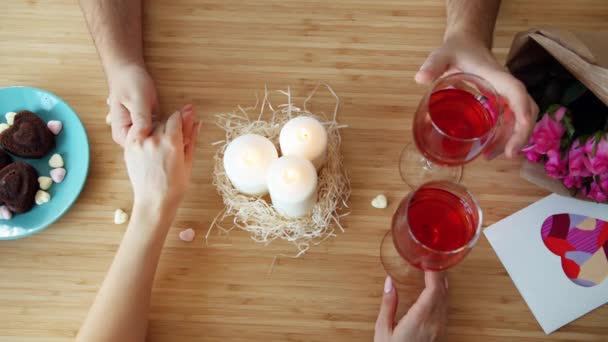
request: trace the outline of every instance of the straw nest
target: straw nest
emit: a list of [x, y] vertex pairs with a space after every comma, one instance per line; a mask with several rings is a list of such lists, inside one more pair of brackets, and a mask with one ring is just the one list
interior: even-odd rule
[[[214, 158], [215, 164], [213, 176], [214, 184], [222, 198], [225, 208], [216, 216], [206, 235], [207, 240], [214, 229], [218, 229], [223, 233], [227, 233], [233, 229], [238, 228], [249, 232], [254, 241], [267, 244], [277, 239], [285, 240], [294, 244], [297, 249], [296, 257], [304, 254], [311, 246], [316, 245], [328, 238], [335, 236], [336, 229], [344, 231], [339, 219], [348, 214], [347, 203], [350, 193], [349, 178], [343, 166], [340, 148], [341, 142], [340, 129], [347, 126], [340, 126], [336, 120], [339, 104], [339, 98], [329, 86], [324, 84], [336, 101], [333, 116], [329, 119], [322, 114], [317, 115], [309, 111], [307, 107], [320, 86], [319, 84], [304, 101], [302, 108], [294, 106], [290, 90], [270, 92], [266, 88], [262, 104], [247, 108], [239, 107], [235, 112], [216, 114], [217, 124], [226, 132], [225, 140], [214, 143], [218, 148]], [[313, 116], [320, 120], [327, 130], [328, 136], [327, 157], [325, 165], [319, 172], [317, 201], [310, 216], [295, 219], [282, 216], [274, 208], [267, 197], [254, 197], [242, 194], [233, 187], [224, 170], [223, 157], [225, 149], [232, 140], [244, 134], [257, 134], [267, 137], [278, 147], [279, 135], [284, 124], [291, 119], [301, 115]], [[269, 98], [272, 93], [286, 97], [286, 103], [273, 107]]]

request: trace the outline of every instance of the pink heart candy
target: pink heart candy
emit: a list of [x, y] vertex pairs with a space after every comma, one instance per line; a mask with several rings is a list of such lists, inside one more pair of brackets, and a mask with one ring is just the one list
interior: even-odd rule
[[193, 241], [195, 237], [195, 231], [191, 228], [187, 228], [189, 229], [184, 230], [179, 233], [179, 237], [182, 241], [189, 242]]
[[7, 220], [11, 219], [13, 215], [12, 213], [6, 206], [2, 205], [1, 207], [0, 205], [0, 219]]
[[55, 168], [50, 171], [50, 176], [54, 183], [61, 183], [64, 179], [66, 174], [66, 170], [63, 168]]
[[58, 135], [61, 132], [62, 128], [62, 121], [52, 120], [47, 123], [48, 130], [49, 129], [54, 135]]

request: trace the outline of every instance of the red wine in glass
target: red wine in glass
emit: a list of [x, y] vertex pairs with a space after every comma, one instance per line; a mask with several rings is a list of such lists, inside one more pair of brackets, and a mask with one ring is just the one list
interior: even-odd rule
[[457, 88], [452, 89], [443, 89], [430, 94], [429, 105], [430, 120], [417, 122], [420, 126], [414, 127], [414, 139], [419, 150], [427, 159], [434, 163], [442, 165], [459, 165], [469, 161], [478, 155], [488, 139], [488, 133], [494, 125], [494, 119], [482, 102], [484, 98], [479, 99], [469, 92]]
[[429, 181], [440, 180], [459, 182], [462, 172], [462, 165], [477, 157], [495, 136], [501, 114], [501, 109], [498, 95], [489, 83], [477, 76], [458, 72], [438, 80], [421, 102], [414, 116], [413, 125], [414, 144], [407, 145], [402, 154], [400, 161], [400, 171], [403, 178], [413, 189]]
[[400, 204], [393, 217], [391, 230], [385, 237], [382, 244], [381, 253], [382, 262], [387, 272], [398, 281], [404, 277], [403, 273], [408, 273], [410, 266], [427, 271], [439, 271], [447, 269], [459, 263], [467, 255], [478, 239], [481, 231], [482, 219], [482, 212], [475, 198], [463, 187], [454, 183], [441, 181], [427, 183], [408, 195]]

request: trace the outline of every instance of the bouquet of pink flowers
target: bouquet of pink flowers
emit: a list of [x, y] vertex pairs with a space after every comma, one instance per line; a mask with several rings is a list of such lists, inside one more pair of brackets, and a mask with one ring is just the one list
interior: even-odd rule
[[[599, 202], [608, 202], [608, 129], [606, 120], [589, 120], [590, 116], [576, 120], [571, 111], [563, 105], [550, 105], [536, 124], [529, 142], [522, 152], [529, 161], [543, 163], [548, 176], [562, 181], [564, 185], [575, 193]], [[578, 130], [576, 126], [577, 121], [583, 122], [585, 127]], [[593, 132], [589, 133], [589, 123], [601, 126], [599, 127], [590, 127]], [[579, 113], [580, 116], [586, 113]]]

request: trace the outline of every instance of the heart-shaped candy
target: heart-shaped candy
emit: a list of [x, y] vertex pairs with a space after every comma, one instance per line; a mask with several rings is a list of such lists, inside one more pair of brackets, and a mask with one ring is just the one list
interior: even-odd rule
[[62, 122], [57, 120], [52, 120], [47, 123], [47, 127], [54, 135], [58, 135], [61, 132], [62, 128]]
[[179, 238], [183, 241], [187, 242], [191, 242], [194, 240], [195, 236], [195, 231], [191, 228], [189, 228], [184, 230], [179, 233]]
[[66, 170], [63, 168], [55, 168], [50, 171], [50, 176], [53, 182], [57, 183], [61, 183], [64, 179], [66, 174]]

